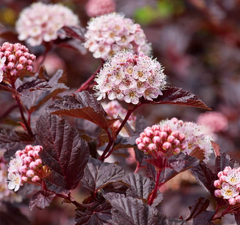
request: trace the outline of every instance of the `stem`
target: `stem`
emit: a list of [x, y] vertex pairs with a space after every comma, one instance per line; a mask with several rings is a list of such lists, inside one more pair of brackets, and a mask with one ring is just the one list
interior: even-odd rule
[[94, 73], [94, 74], [91, 75], [88, 80], [83, 83], [75, 92], [76, 93], [81, 92], [81, 91], [89, 89], [90, 85], [95, 78], [96, 75], [98, 74], [102, 67], [104, 63], [104, 60], [102, 60], [101, 64], [98, 68]]
[[[29, 123], [28, 125], [27, 119], [26, 121], [23, 111], [23, 109], [21, 103], [21, 101], [18, 95], [16, 93], [15, 98], [16, 100], [18, 105], [21, 116], [24, 124], [30, 136], [34, 136], [33, 135], [31, 128]], [[12, 85], [12, 88], [16, 90], [16, 88], [14, 82], [10, 85]]]
[[68, 201], [69, 201], [77, 207], [81, 207], [81, 204], [80, 204], [76, 201], [73, 199], [72, 200], [70, 196], [66, 196], [62, 194], [56, 194], [55, 192], [56, 196], [57, 196], [61, 198], [66, 199]]
[[[105, 159], [111, 155], [114, 150], [113, 145], [116, 138], [119, 133], [126, 123], [131, 114], [134, 110], [140, 106], [141, 105], [137, 105], [132, 108], [133, 109], [128, 109], [128, 111], [125, 117], [117, 131], [116, 130], [115, 138], [111, 138], [106, 148], [103, 153], [99, 159], [99, 160], [104, 161], [104, 159]], [[111, 151], [110, 149], [111, 147]]]
[[153, 205], [152, 204], [155, 198], [156, 194], [158, 190], [158, 186], [161, 172], [161, 170], [159, 170], [157, 174], [157, 177], [155, 187], [151, 196], [150, 197], [149, 201], [148, 202], [149, 205]]
[[137, 160], [137, 165], [135, 170], [134, 173], [137, 173], [138, 171], [141, 167], [139, 162]]

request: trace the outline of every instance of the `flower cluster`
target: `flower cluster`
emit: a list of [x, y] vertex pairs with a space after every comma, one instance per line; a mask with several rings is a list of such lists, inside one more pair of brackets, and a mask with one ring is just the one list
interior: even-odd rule
[[14, 158], [10, 161], [8, 171], [8, 179], [9, 181], [8, 188], [17, 191], [22, 184], [29, 182], [33, 182], [35, 183], [40, 181], [41, 180], [42, 172], [42, 168], [43, 166], [42, 161], [39, 156], [39, 152], [42, 150], [42, 146], [34, 146], [28, 145], [22, 150], [18, 150], [15, 154], [16, 158]]
[[25, 9], [21, 12], [20, 16], [16, 24], [16, 29], [19, 35], [19, 40], [26, 40], [31, 46], [35, 46], [39, 45], [44, 41], [49, 42], [58, 38], [58, 37], [63, 38], [66, 36], [58, 35], [57, 31], [62, 27], [66, 25], [69, 26], [76, 26], [80, 23], [76, 15], [74, 15], [72, 11], [66, 7], [59, 4], [49, 4], [49, 5], [38, 2], [39, 3], [34, 3], [29, 7]]
[[102, 16], [100, 15], [108, 14], [114, 12], [115, 12], [116, 6], [115, 2], [112, 0], [89, 0], [86, 5], [86, 11], [88, 15], [88, 16], [93, 17]]
[[203, 127], [192, 122], [184, 122], [181, 120], [176, 119], [178, 118], [173, 118], [170, 120], [166, 120], [161, 122], [160, 125], [161, 127], [166, 125], [172, 129], [173, 131], [177, 131], [185, 135], [186, 147], [184, 151], [182, 152], [189, 155], [194, 150], [198, 148], [204, 151], [204, 159], [203, 161], [207, 163], [209, 160], [209, 156], [213, 153], [212, 144], [213, 138], [204, 132], [204, 128]]
[[218, 189], [214, 193], [216, 197], [221, 198], [228, 200], [228, 201], [230, 205], [234, 205], [240, 203], [240, 168], [235, 169], [237, 168], [232, 169], [231, 167], [227, 166], [224, 170], [218, 173], [218, 176], [219, 180], [215, 180], [214, 182], [214, 186]]
[[3, 160], [1, 154], [0, 156], [0, 205], [1, 207], [1, 202], [20, 202], [22, 201], [22, 197], [13, 192], [8, 189], [7, 178], [7, 167], [4, 161]]
[[184, 134], [177, 131], [173, 131], [170, 127], [166, 125], [164, 126], [156, 125], [151, 126], [153, 127], [147, 127], [140, 135], [136, 140], [137, 145], [140, 150], [144, 151], [144, 153], [150, 154], [154, 156], [157, 156], [162, 153], [169, 156], [173, 154], [175, 155], [178, 154], [186, 148], [185, 140], [185, 136]]
[[13, 75], [16, 79], [18, 72], [25, 70], [30, 71], [34, 70], [33, 69], [33, 62], [36, 58], [36, 56], [32, 54], [30, 54], [28, 48], [25, 46], [18, 43], [14, 44], [9, 43], [5, 41], [0, 48], [0, 83], [3, 79], [3, 74], [5, 73], [9, 78], [10, 80]]
[[197, 120], [197, 124], [199, 124], [208, 127], [209, 131], [214, 133], [216, 132], [219, 132], [227, 130], [228, 126], [228, 121], [226, 117], [221, 113], [217, 112], [207, 112], [200, 115]]
[[[124, 119], [127, 113], [127, 110], [122, 107], [116, 100], [112, 101], [107, 104], [102, 104], [103, 107], [106, 112], [110, 118], [115, 119], [119, 117], [121, 117], [121, 119]], [[132, 129], [135, 129], [136, 118], [137, 117], [132, 114], [131, 115], [127, 121], [129, 125], [130, 125]], [[116, 122], [114, 122], [113, 126], [117, 129], [120, 127], [121, 123], [118, 119]], [[126, 130], [123, 128], [120, 133], [120, 135], [125, 136], [129, 136]]]
[[128, 50], [134, 53], [144, 52], [147, 55], [149, 55], [151, 50], [149, 43], [147, 43], [146, 37], [144, 33], [139, 24], [135, 24], [131, 19], [126, 18], [125, 19], [123, 15], [115, 13], [113, 13], [94, 18], [88, 23], [87, 31], [85, 35], [86, 41], [84, 45], [89, 51], [93, 52], [93, 56], [96, 58], [101, 58], [105, 60], [111, 57], [118, 52], [122, 50]]
[[161, 95], [164, 88], [166, 84], [166, 77], [164, 73], [163, 74], [163, 69], [160, 63], [143, 54], [142, 52], [137, 55], [135, 55], [129, 52], [122, 52], [118, 53], [106, 63], [104, 65], [103, 69], [100, 71], [95, 80], [97, 84], [94, 89], [97, 91], [96, 95], [99, 100], [106, 98], [106, 94], [109, 100], [117, 99], [125, 102], [134, 104], [138, 104], [141, 97], [151, 101]]

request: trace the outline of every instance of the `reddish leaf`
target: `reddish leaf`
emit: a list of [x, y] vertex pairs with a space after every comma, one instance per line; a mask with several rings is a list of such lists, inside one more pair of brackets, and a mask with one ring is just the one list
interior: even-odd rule
[[32, 92], [33, 91], [38, 90], [42, 90], [47, 91], [51, 89], [52, 87], [47, 83], [48, 82], [42, 79], [38, 79], [35, 78], [31, 79], [31, 81], [28, 81], [24, 83], [16, 89], [20, 93], [28, 91]]
[[163, 95], [161, 95], [157, 98], [152, 101], [142, 100], [142, 103], [145, 104], [166, 104], [183, 105], [187, 106], [200, 108], [204, 109], [211, 110], [210, 108], [205, 105], [199, 97], [187, 91], [183, 91], [181, 88], [173, 87], [166, 87], [165, 90], [162, 91]]
[[220, 147], [217, 143], [212, 141], [211, 144], [212, 142], [212, 146], [216, 157], [221, 155], [220, 151]]
[[239, 210], [234, 213], [235, 220], [237, 224], [238, 225], [240, 225], [240, 211]]
[[70, 126], [70, 125], [65, 119], [61, 119], [55, 115], [51, 115], [44, 113], [38, 120], [36, 125], [37, 139], [38, 137], [39, 144], [43, 146], [43, 150], [40, 154], [40, 156], [43, 161], [43, 163], [49, 167], [52, 173], [47, 177], [47, 184], [50, 185], [51, 183], [51, 188], [59, 190], [58, 187], [68, 190], [74, 189], [76, 187], [83, 175], [84, 169], [87, 163], [89, 156], [89, 151], [88, 147], [87, 142], [80, 138], [78, 131], [75, 127]]
[[238, 163], [228, 155], [226, 153], [222, 153], [221, 155], [216, 157], [215, 164], [215, 170], [216, 174], [219, 172], [224, 170], [226, 166], [230, 166], [232, 168], [239, 167]]
[[91, 95], [88, 91], [83, 91], [78, 93], [71, 96], [64, 96], [63, 99], [57, 100], [51, 105], [49, 106], [48, 110], [53, 114], [70, 116], [84, 119], [88, 120], [96, 124], [106, 130], [108, 130], [109, 126], [108, 119], [106, 118], [107, 114], [106, 113], [99, 102], [96, 99], [92, 93]]
[[51, 202], [55, 196], [56, 195], [48, 191], [41, 191], [43, 190], [36, 192], [32, 197], [30, 201], [29, 206], [30, 210], [32, 211], [32, 210], [35, 206], [39, 208], [39, 209], [43, 209], [50, 205]]
[[213, 225], [215, 224], [211, 222], [211, 220], [215, 213], [215, 211], [205, 211], [201, 213], [197, 216], [198, 217], [193, 218], [193, 225]]
[[84, 39], [85, 29], [83, 27], [77, 26], [64, 26], [57, 32], [65, 34], [68, 38], [69, 37], [81, 40], [82, 41], [84, 41], [85, 37]]

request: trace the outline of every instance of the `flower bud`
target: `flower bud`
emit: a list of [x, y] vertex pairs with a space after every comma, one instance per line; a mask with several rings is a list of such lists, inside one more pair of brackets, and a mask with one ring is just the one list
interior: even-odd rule
[[221, 190], [216, 190], [215, 189], [214, 194], [217, 198], [221, 198], [222, 197]]
[[19, 59], [19, 61], [21, 64], [25, 64], [27, 61], [27, 59], [23, 56], [22, 55]]
[[27, 167], [28, 166], [24, 165], [19, 168], [19, 172], [22, 174], [25, 174], [27, 171]]
[[175, 139], [175, 137], [171, 135], [169, 137], [168, 135], [167, 141], [171, 143], [173, 143]]
[[146, 146], [142, 143], [140, 143], [139, 145], [138, 143], [138, 148], [139, 150], [143, 150], [145, 147]]
[[221, 183], [222, 181], [222, 183], [226, 181], [226, 176], [222, 175], [219, 179]]
[[236, 203], [240, 203], [240, 196], [239, 195], [235, 197]]
[[145, 136], [142, 140], [143, 144], [147, 145], [150, 144], [151, 141], [150, 138], [146, 137]]
[[35, 175], [32, 179], [33, 182], [37, 182], [41, 180], [38, 176]]
[[14, 69], [10, 71], [10, 75], [15, 76], [17, 74], [17, 70], [15, 69]]
[[155, 149], [157, 148], [156, 145], [154, 143], [152, 143], [148, 145], [148, 149], [151, 151], [157, 150]]
[[8, 56], [8, 59], [10, 62], [14, 62], [16, 60], [16, 56], [12, 54]]
[[35, 160], [36, 165], [38, 166], [42, 165], [42, 160], [40, 159], [36, 159], [38, 160]]
[[8, 69], [13, 69], [15, 65], [13, 62], [9, 62], [7, 66]]
[[33, 67], [28, 65], [26, 68], [26, 70], [31, 72], [33, 69]]
[[26, 176], [30, 178], [32, 178], [34, 175], [35, 174], [33, 170], [29, 170], [26, 172]]
[[17, 50], [15, 54], [17, 57], [21, 57], [23, 54], [24, 53], [20, 50]]
[[236, 187], [237, 191], [240, 192], [240, 184], [237, 184]]
[[165, 151], [171, 148], [172, 147], [171, 143], [167, 142], [164, 142], [162, 146], [163, 147], [163, 151], [164, 149]]
[[22, 183], [24, 183], [28, 181], [28, 177], [24, 176], [21, 177]]
[[24, 68], [22, 64], [18, 64], [17, 66], [17, 70], [19, 70], [19, 71], [23, 69]]
[[28, 164], [32, 162], [32, 158], [28, 156], [23, 159], [23, 160], [25, 164]]
[[7, 57], [11, 55], [11, 52], [9, 51], [5, 51], [4, 55]]
[[230, 198], [228, 201], [230, 205], [235, 205], [236, 203], [236, 202], [235, 198]]
[[36, 162], [35, 162], [31, 162], [29, 165], [30, 169], [34, 170], [35, 168], [36, 170], [37, 164]]
[[176, 154], [178, 154], [182, 151], [178, 148], [175, 148], [173, 152]]
[[155, 144], [159, 144], [161, 141], [160, 137], [159, 136], [155, 136], [153, 139], [153, 141]]
[[216, 188], [220, 188], [221, 187], [221, 183], [220, 180], [216, 180], [214, 181], [214, 185]]

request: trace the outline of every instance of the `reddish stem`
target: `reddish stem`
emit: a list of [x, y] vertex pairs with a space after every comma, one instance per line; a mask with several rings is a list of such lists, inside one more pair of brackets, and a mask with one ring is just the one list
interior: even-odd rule
[[98, 74], [102, 67], [104, 63], [104, 60], [102, 60], [101, 64], [98, 69], [94, 72], [95, 73], [91, 75], [88, 80], [81, 85], [75, 92], [76, 93], [81, 92], [81, 91], [89, 89], [93, 80], [94, 80], [96, 75]]
[[161, 171], [160, 169], [157, 174], [157, 177], [155, 187], [151, 196], [150, 197], [150, 198], [148, 202], [149, 205], [153, 205], [152, 204], [156, 196], [158, 190], [159, 182]]

